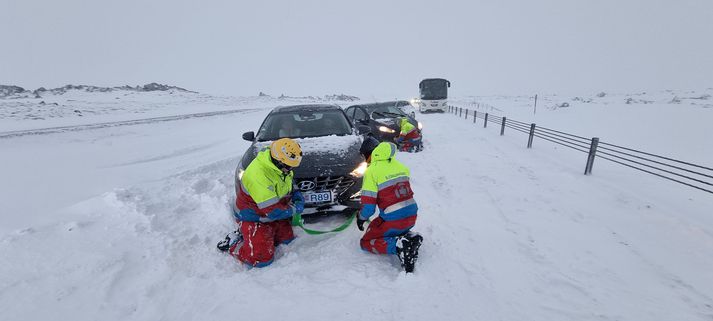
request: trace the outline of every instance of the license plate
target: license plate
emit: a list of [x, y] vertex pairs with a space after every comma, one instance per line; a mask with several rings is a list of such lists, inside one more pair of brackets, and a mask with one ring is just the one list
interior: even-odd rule
[[326, 192], [307, 192], [303, 193], [303, 195], [305, 199], [305, 203], [309, 204], [314, 203], [332, 202], [333, 196], [332, 198], [332, 194], [331, 190]]

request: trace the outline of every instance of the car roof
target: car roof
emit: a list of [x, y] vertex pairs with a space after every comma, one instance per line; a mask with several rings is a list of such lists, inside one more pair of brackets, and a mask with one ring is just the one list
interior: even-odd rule
[[274, 108], [270, 113], [294, 112], [305, 111], [317, 111], [338, 110], [342, 110], [338, 105], [328, 104], [305, 104], [303, 105], [279, 106]]
[[395, 106], [400, 107], [411, 104], [407, 101], [403, 100], [399, 100], [397, 101], [380, 102], [376, 103], [363, 104], [348, 106], [350, 107], [359, 106], [365, 108], [372, 108], [380, 106]]

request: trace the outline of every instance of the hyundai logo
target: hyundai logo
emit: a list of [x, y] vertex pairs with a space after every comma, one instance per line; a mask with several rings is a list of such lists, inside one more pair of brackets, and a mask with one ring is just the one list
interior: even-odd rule
[[316, 184], [312, 181], [300, 181], [302, 182], [298, 183], [298, 188], [302, 191], [308, 191], [313, 190], [316, 186]]

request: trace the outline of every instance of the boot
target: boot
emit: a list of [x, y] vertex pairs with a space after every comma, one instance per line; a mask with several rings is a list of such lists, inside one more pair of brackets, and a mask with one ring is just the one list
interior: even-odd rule
[[221, 251], [227, 251], [232, 247], [237, 244], [243, 241], [243, 236], [239, 229], [234, 231], [227, 234], [224, 239], [219, 242], [218, 241], [217, 248]]
[[407, 234], [397, 238], [397, 246], [396, 244], [397, 255], [401, 263], [401, 265], [407, 273], [412, 273], [414, 269], [416, 261], [418, 257], [418, 251], [423, 239], [419, 234], [411, 232]]

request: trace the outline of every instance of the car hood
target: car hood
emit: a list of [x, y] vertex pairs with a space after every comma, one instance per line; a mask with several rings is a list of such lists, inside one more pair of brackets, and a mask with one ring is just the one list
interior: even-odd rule
[[[321, 176], [339, 176], [348, 174], [356, 168], [360, 163], [364, 161], [359, 151], [363, 139], [361, 136], [353, 135], [339, 136], [334, 135], [328, 136], [309, 138], [298, 138], [293, 139], [300, 144], [303, 152], [303, 158], [299, 167], [294, 168], [295, 178], [299, 178]], [[244, 155], [241, 161], [241, 166], [245, 167], [255, 158], [257, 153], [271, 144], [271, 141], [257, 142], [252, 145]]]

